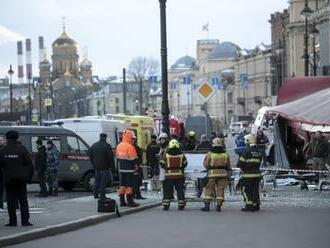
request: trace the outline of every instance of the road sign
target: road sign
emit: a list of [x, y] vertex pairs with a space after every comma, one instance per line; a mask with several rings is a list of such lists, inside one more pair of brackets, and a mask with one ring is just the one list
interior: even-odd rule
[[32, 112], [32, 114], [37, 114], [38, 112], [38, 110], [37, 109], [33, 109]]
[[48, 98], [46, 98], [45, 101], [45, 106], [47, 107], [52, 106], [52, 99]]
[[37, 114], [33, 114], [32, 117], [32, 122], [38, 122], [39, 118]]
[[197, 90], [197, 92], [202, 99], [203, 99], [205, 103], [206, 102], [212, 97], [215, 92], [215, 90], [208, 82], [204, 81], [205, 82], [202, 82]]

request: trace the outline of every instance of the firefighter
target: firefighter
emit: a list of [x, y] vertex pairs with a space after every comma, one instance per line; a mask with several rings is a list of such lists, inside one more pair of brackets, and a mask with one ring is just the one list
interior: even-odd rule
[[165, 171], [165, 179], [163, 183], [163, 210], [169, 210], [171, 200], [173, 193], [173, 187], [177, 191], [178, 205], [178, 210], [184, 210], [186, 204], [185, 200], [184, 189], [185, 178], [184, 177], [184, 170], [187, 165], [187, 159], [182, 153], [179, 142], [174, 139], [170, 141], [168, 148], [161, 158], [160, 164]]
[[185, 146], [185, 150], [187, 151], [191, 151], [196, 149], [197, 143], [196, 136], [196, 132], [194, 131], [189, 131], [187, 136], [187, 140]]
[[212, 199], [216, 196], [216, 201], [217, 205], [216, 207], [216, 211], [220, 212], [224, 199], [224, 191], [228, 183], [228, 173], [227, 173], [230, 169], [230, 159], [224, 148], [224, 144], [223, 140], [219, 138], [215, 138], [213, 141], [212, 148], [207, 154], [204, 160], [204, 167], [206, 168], [207, 172], [208, 181], [205, 190], [204, 198], [204, 202], [205, 206], [200, 210], [205, 211], [210, 211], [210, 203]]
[[259, 187], [261, 176], [260, 170], [260, 166], [262, 161], [262, 154], [258, 148], [256, 144], [256, 136], [252, 134], [247, 134], [249, 135], [244, 136], [246, 147], [245, 151], [241, 155], [239, 159], [238, 165], [242, 172], [240, 181], [241, 191], [243, 195], [245, 207], [240, 210], [247, 212], [252, 212], [260, 210], [260, 204]]
[[[133, 145], [133, 137], [135, 136], [134, 132], [130, 130], [126, 130], [123, 134], [123, 138], [121, 143], [117, 146], [116, 151], [116, 158], [118, 159], [120, 178], [120, 186], [118, 191], [120, 199], [120, 206], [136, 207], [140, 204], [134, 202], [132, 193], [133, 175], [134, 172], [137, 168], [137, 164], [138, 156], [135, 148]], [[127, 203], [126, 205], [125, 196], [126, 195]]]

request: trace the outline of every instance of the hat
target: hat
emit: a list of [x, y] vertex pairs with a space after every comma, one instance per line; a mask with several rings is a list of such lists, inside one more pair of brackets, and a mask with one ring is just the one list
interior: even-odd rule
[[172, 139], [169, 143], [169, 147], [170, 149], [175, 148], [179, 149], [180, 148], [180, 144], [176, 139]]
[[7, 132], [6, 135], [6, 139], [9, 140], [9, 139], [12, 140], [17, 140], [19, 138], [19, 134], [18, 132], [14, 130], [11, 130]]
[[202, 134], [200, 139], [202, 140], [200, 141], [204, 141], [208, 140], [207, 135], [206, 134]]
[[247, 134], [249, 135], [245, 135], [244, 138], [245, 144], [250, 145], [255, 145], [256, 143], [256, 136], [252, 134]]
[[196, 132], [194, 131], [189, 131], [188, 134], [188, 136], [192, 137], [196, 135]]
[[216, 137], [218, 138], [214, 138], [212, 144], [213, 142], [212, 146], [223, 146], [224, 144], [224, 143], [223, 139]]
[[47, 143], [48, 145], [52, 145], [53, 147], [54, 144], [52, 140], [48, 140]]
[[165, 133], [161, 133], [158, 138], [159, 139], [163, 139], [161, 138], [167, 139], [168, 137], [169, 136]]
[[35, 144], [42, 145], [42, 140], [41, 139], [37, 139], [36, 142], [37, 143]]
[[156, 140], [157, 138], [158, 137], [154, 134], [151, 134], [151, 138], [152, 140]]

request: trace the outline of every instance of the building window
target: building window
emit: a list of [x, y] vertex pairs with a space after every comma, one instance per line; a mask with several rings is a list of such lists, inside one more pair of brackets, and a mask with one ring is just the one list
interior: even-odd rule
[[228, 92], [227, 97], [229, 105], [230, 104], [234, 103], [233, 102], [233, 93], [232, 92]]
[[115, 103], [118, 104], [119, 104], [119, 98], [115, 98]]
[[139, 112], [139, 106], [140, 105], [136, 104], [135, 111], [138, 112]]
[[120, 111], [120, 110], [119, 106], [116, 106], [116, 113], [119, 113]]

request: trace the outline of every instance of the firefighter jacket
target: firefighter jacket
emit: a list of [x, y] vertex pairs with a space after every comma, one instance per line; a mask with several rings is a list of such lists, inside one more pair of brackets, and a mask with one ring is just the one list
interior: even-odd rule
[[210, 178], [219, 178], [228, 177], [228, 170], [230, 170], [230, 160], [229, 156], [226, 152], [223, 147], [219, 146], [213, 146], [210, 152], [208, 152], [204, 160], [203, 166], [207, 169], [209, 179]]
[[245, 150], [240, 157], [238, 164], [238, 165], [242, 172], [242, 178], [251, 178], [260, 177], [261, 175], [260, 171], [260, 167], [262, 159], [262, 154], [257, 147], [258, 146], [247, 146]]
[[131, 130], [126, 130], [123, 135], [123, 141], [119, 144], [118, 145], [116, 149], [116, 157], [118, 161], [119, 167], [119, 172], [122, 173], [133, 173], [135, 169], [135, 165], [136, 165], [138, 161], [138, 157], [137, 152], [135, 148], [132, 143], [133, 134]]
[[182, 154], [181, 150], [176, 148], [172, 148], [174, 149], [167, 149], [167, 151], [163, 153], [160, 163], [161, 167], [165, 170], [165, 179], [177, 179], [184, 178], [184, 170], [187, 165], [187, 161], [186, 157]]

